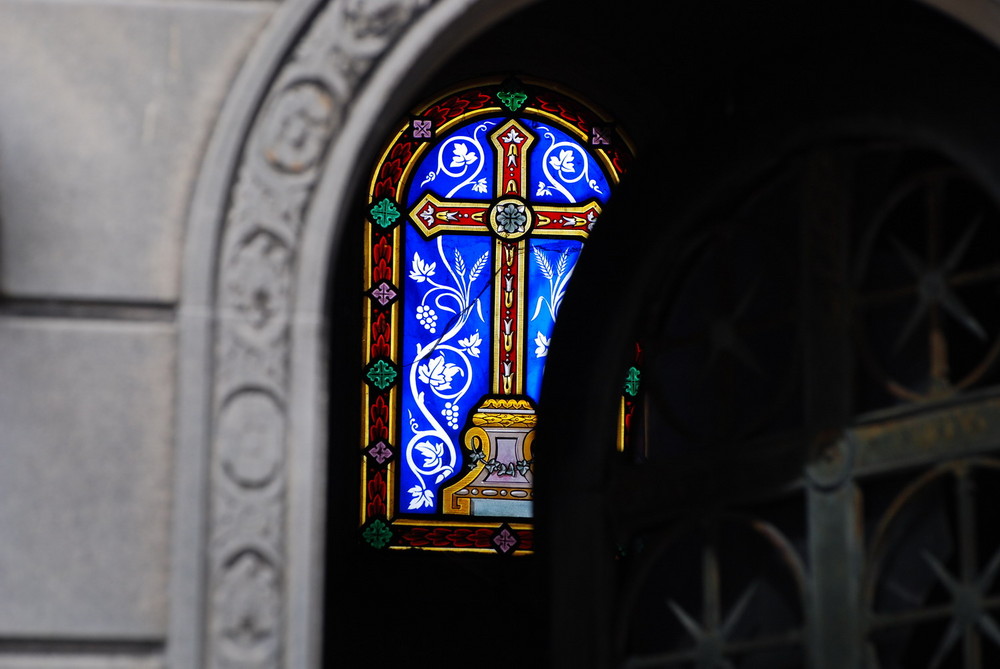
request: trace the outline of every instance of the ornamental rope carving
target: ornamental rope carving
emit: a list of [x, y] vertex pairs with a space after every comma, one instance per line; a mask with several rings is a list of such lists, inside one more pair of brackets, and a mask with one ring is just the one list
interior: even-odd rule
[[275, 79], [245, 142], [222, 234], [217, 278], [217, 321], [214, 339], [213, 422], [210, 485], [207, 665], [219, 669], [271, 669], [284, 666], [282, 642], [288, 594], [286, 590], [287, 414], [292, 294], [303, 224], [329, 148], [336, 139], [356, 91], [379, 58], [433, 0], [334, 0], [318, 15]]

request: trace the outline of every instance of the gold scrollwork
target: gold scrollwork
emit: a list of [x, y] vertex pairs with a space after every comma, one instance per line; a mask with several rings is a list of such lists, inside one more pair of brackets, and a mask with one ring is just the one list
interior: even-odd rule
[[502, 427], [519, 427], [532, 428], [536, 426], [537, 422], [537, 418], [535, 414], [526, 414], [478, 413], [473, 415], [472, 421], [473, 425], [479, 426]]

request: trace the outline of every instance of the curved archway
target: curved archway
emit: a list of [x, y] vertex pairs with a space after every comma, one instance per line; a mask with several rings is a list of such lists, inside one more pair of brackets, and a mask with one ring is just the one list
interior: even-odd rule
[[[324, 476], [322, 470], [328, 439], [325, 428], [325, 291], [357, 175], [349, 168], [370, 155], [390, 120], [406, 108], [408, 99], [444, 59], [477, 33], [528, 4], [483, 0], [381, 0], [377, 2], [288, 0], [246, 63], [221, 113], [192, 200], [186, 236], [181, 308], [175, 504], [170, 659], [172, 666], [315, 666], [318, 662]], [[935, 3], [973, 22], [996, 40], [989, 2], [942, 3]], [[588, 473], [580, 481], [582, 491], [596, 485]], [[596, 22], [607, 7], [592, 6]]]
[[358, 173], [343, 167], [365, 161], [385, 126], [440, 61], [486, 26], [521, 7], [523, 3], [404, 0], [324, 2], [305, 0], [285, 3], [247, 61], [222, 112], [201, 171], [189, 214], [182, 290], [176, 499], [174, 539], [170, 660], [173, 666], [307, 667], [319, 665], [322, 595], [326, 432], [325, 303], [332, 249], [346, 215], [343, 198], [354, 187]]

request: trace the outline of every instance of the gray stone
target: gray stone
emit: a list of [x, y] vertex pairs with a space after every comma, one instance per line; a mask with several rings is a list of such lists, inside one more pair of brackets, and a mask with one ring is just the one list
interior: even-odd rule
[[162, 658], [157, 656], [149, 657], [133, 657], [118, 655], [88, 655], [84, 656], [64, 654], [56, 654], [36, 655], [23, 654], [0, 655], [0, 669], [162, 669], [164, 665]]
[[8, 295], [147, 301], [174, 301], [178, 293], [180, 247], [187, 204], [212, 124], [239, 64], [275, 5], [263, 2], [66, 2], [58, 0], [6, 0], [0, 4], [0, 278], [0, 288]]
[[0, 501], [0, 638], [60, 638], [161, 639], [166, 632], [173, 389], [175, 356], [174, 325], [163, 323], [7, 318], [0, 323]]

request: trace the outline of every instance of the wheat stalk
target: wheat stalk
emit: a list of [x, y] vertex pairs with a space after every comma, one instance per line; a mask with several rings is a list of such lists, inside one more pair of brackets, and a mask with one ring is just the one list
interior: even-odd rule
[[557, 275], [562, 276], [565, 271], [567, 266], [569, 253], [569, 249], [565, 249], [561, 255], [559, 262], [557, 266]]
[[470, 272], [469, 279], [469, 283], [474, 282], [485, 266], [489, 253], [487, 250], [474, 264]]
[[541, 272], [545, 278], [551, 280], [553, 277], [553, 271], [550, 263], [539, 250], [537, 247], [532, 247], [535, 258]]

